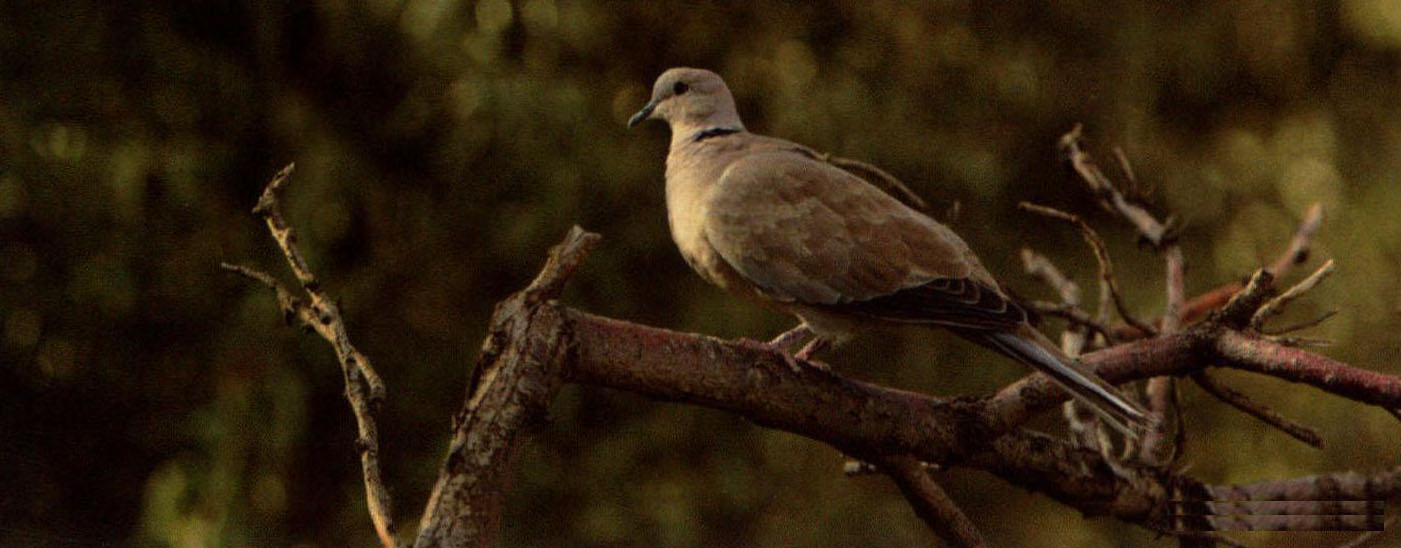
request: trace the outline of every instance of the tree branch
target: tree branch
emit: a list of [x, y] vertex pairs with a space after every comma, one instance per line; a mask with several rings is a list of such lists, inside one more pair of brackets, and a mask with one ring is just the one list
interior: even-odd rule
[[[1185, 442], [1185, 432], [1177, 399], [1176, 377], [1162, 376], [1149, 379], [1145, 390], [1150, 410], [1160, 418], [1141, 440], [1140, 453], [1143, 459], [1160, 467], [1167, 467], [1177, 459]], [[1179, 243], [1174, 240], [1166, 244], [1164, 253], [1166, 273], [1165, 280], [1166, 306], [1160, 322], [1161, 334], [1170, 334], [1179, 331], [1181, 326], [1181, 314], [1185, 299], [1185, 260]]]
[[[1312, 240], [1321, 226], [1324, 216], [1321, 204], [1314, 203], [1308, 210], [1293, 234], [1288, 248], [1273, 262], [1265, 270], [1276, 278], [1281, 278], [1289, 274], [1293, 268], [1307, 260], [1311, 251]], [[1221, 307], [1245, 286], [1244, 282], [1238, 281], [1219, 286], [1187, 300], [1182, 307], [1180, 313], [1181, 323], [1186, 324], [1194, 322], [1206, 316], [1211, 310]], [[1116, 340], [1131, 340], [1145, 336], [1144, 332], [1128, 324], [1121, 324], [1112, 327]], [[1154, 323], [1160, 325], [1163, 319], [1159, 318]]]
[[1106, 340], [1111, 343], [1115, 342], [1111, 328], [1099, 322], [1087, 312], [1078, 307], [1044, 301], [1025, 301], [1025, 305], [1038, 315], [1059, 317], [1068, 321], [1073, 326], [1080, 326], [1093, 333], [1104, 336]]
[[[1062, 300], [1060, 306], [1049, 303], [1027, 303], [1038, 312], [1048, 312], [1063, 313], [1072, 323], [1062, 332], [1061, 347], [1068, 357], [1078, 358], [1085, 350], [1092, 338], [1090, 332], [1094, 331], [1104, 336], [1106, 342], [1112, 342], [1112, 336], [1105, 327], [1080, 308], [1080, 288], [1061, 272], [1050, 259], [1027, 248], [1022, 248], [1021, 253], [1024, 268], [1028, 274], [1042, 281], [1056, 290]], [[1097, 449], [1108, 458], [1113, 445], [1106, 432], [1102, 432], [1097, 414], [1073, 398], [1062, 405], [1062, 414], [1073, 437], [1082, 446]]]
[[[1185, 260], [1180, 245], [1171, 230], [1171, 222], [1161, 222], [1143, 207], [1126, 197], [1098, 167], [1094, 159], [1082, 146], [1082, 126], [1078, 124], [1062, 137], [1058, 147], [1067, 162], [1091, 191], [1102, 208], [1123, 218], [1136, 228], [1142, 239], [1163, 252], [1165, 267], [1165, 311], [1157, 323], [1163, 334], [1175, 333], [1182, 325], [1185, 306]], [[1185, 439], [1178, 404], [1175, 378], [1166, 376], [1148, 380], [1146, 390], [1149, 409], [1160, 418], [1140, 441], [1139, 452], [1145, 461], [1164, 467], [1175, 460]], [[1127, 157], [1116, 148], [1115, 156], [1124, 174], [1135, 187], [1137, 182]], [[1154, 335], [1153, 330], [1125, 318], [1126, 322], [1148, 336]]]
[[[1170, 223], [1161, 223], [1148, 211], [1125, 196], [1099, 168], [1092, 156], [1083, 150], [1083, 126], [1077, 123], [1069, 132], [1062, 136], [1058, 144], [1059, 151], [1071, 167], [1087, 185], [1099, 204], [1105, 211], [1119, 215], [1132, 224], [1143, 238], [1156, 249], [1175, 239], [1170, 229]], [[1132, 174], [1131, 169], [1125, 168], [1126, 174]]]
[[1221, 383], [1203, 370], [1190, 375], [1194, 382], [1209, 394], [1268, 425], [1280, 430], [1288, 435], [1313, 447], [1322, 449], [1322, 440], [1318, 433], [1312, 429], [1283, 416], [1263, 405], [1255, 402], [1245, 395]]
[[446, 457], [424, 513], [415, 546], [490, 546], [497, 533], [505, 482], [511, 472], [511, 462], [528, 429], [540, 423], [547, 406], [557, 391], [573, 350], [573, 328], [565, 310], [553, 303], [563, 286], [601, 237], [573, 226], [563, 242], [552, 249], [543, 270], [527, 288], [498, 303], [490, 321], [490, 330], [468, 385], [463, 405], [453, 419], [453, 434]]
[[246, 267], [224, 263], [220, 267], [264, 284], [273, 290], [285, 319], [290, 323], [294, 317], [304, 326], [313, 330], [333, 346], [342, 370], [345, 384], [345, 394], [356, 420], [358, 432], [357, 449], [360, 454], [368, 509], [381, 544], [387, 548], [398, 546], [392, 508], [392, 501], [381, 475], [377, 424], [376, 420], [385, 398], [385, 388], [367, 357], [356, 349], [351, 342], [338, 307], [325, 293], [298, 250], [294, 231], [286, 222], [281, 209], [280, 197], [294, 168], [294, 164], [288, 164], [266, 186], [253, 212], [263, 218], [307, 297], [307, 302], [297, 298], [271, 275]]
[[[573, 382], [612, 387], [661, 399], [703, 405], [737, 413], [762, 426], [784, 430], [829, 443], [845, 453], [903, 455], [948, 466], [970, 466], [991, 472], [1020, 487], [1044, 493], [1090, 515], [1110, 515], [1136, 523], [1155, 523], [1175, 480], [1186, 477], [1129, 464], [1114, 467], [1098, 454], [1040, 434], [1008, 428], [994, 400], [942, 399], [876, 386], [818, 371], [793, 372], [778, 355], [708, 337], [684, 334], [602, 318], [571, 310], [569, 314], [579, 354], [567, 374]], [[1212, 334], [1196, 329], [1087, 354], [1085, 360], [1107, 378], [1117, 381], [1185, 372], [1215, 360]], [[1017, 392], [1021, 407], [1044, 408], [1066, 398], [1040, 374], [1031, 376], [1044, 390]], [[1372, 497], [1387, 498], [1401, 494], [1397, 484], [1371, 479]], [[1390, 377], [1388, 382], [1401, 385], [1401, 378]]]
[[1195, 501], [1183, 500], [1178, 506], [1178, 511], [1207, 518], [1204, 525], [1214, 530], [1348, 530], [1359, 531], [1380, 530], [1384, 528], [1386, 501], [1401, 498], [1401, 466], [1389, 469], [1370, 472], [1349, 471], [1240, 485], [1182, 485], [1187, 490], [1196, 491]]
[[1352, 367], [1327, 357], [1269, 341], [1260, 337], [1226, 329], [1213, 342], [1214, 352], [1222, 366], [1264, 374], [1292, 382], [1303, 383], [1352, 400], [1386, 408], [1401, 408], [1401, 379], [1395, 376]]
[[984, 547], [988, 545], [972, 522], [936, 482], [923, 464], [915, 458], [901, 455], [875, 458], [878, 467], [891, 477], [914, 510], [938, 536], [956, 547]]
[[1101, 279], [1108, 285], [1116, 309], [1123, 320], [1143, 332], [1156, 335], [1155, 328], [1140, 320], [1130, 311], [1122, 297], [1105, 244], [1097, 232], [1078, 216], [1052, 208], [1022, 201], [1018, 207], [1023, 210], [1068, 222], [1078, 227], [1082, 235], [1094, 252], [1098, 264]]
[[[1163, 375], [1181, 376], [1212, 366], [1226, 367], [1263, 374], [1293, 382], [1303, 383], [1352, 400], [1386, 408], [1401, 408], [1401, 377], [1357, 368], [1320, 355], [1284, 345], [1253, 335], [1212, 325], [1196, 326], [1178, 333], [1119, 345], [1084, 355], [1081, 360], [1108, 381], [1115, 384]], [[1010, 424], [1019, 424], [1028, 416], [1047, 409], [1069, 398], [1046, 376], [1036, 372], [1005, 387], [987, 401], [987, 411]]]
[[1251, 328], [1258, 331], [1262, 329], [1264, 324], [1269, 318], [1282, 312], [1284, 307], [1290, 302], [1315, 287], [1331, 274], [1334, 269], [1334, 261], [1330, 259], [1322, 265], [1312, 274], [1283, 293], [1267, 302], [1253, 314], [1249, 323]]

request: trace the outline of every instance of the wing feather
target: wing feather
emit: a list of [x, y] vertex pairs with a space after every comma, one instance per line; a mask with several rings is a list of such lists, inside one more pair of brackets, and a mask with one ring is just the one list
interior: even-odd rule
[[912, 209], [867, 182], [847, 172], [793, 151], [772, 150], [747, 155], [726, 168], [713, 191], [705, 225], [705, 236], [718, 255], [769, 298], [894, 321], [987, 329], [1009, 329], [1026, 320], [1026, 313], [1005, 296], [963, 240], [946, 227]]

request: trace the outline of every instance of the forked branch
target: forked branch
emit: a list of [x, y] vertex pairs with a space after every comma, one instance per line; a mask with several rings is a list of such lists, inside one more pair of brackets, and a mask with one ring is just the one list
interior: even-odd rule
[[358, 430], [357, 449], [360, 455], [368, 509], [377, 535], [382, 545], [391, 548], [398, 546], [392, 508], [392, 500], [382, 478], [379, 454], [377, 418], [385, 397], [385, 387], [369, 361], [351, 342], [338, 306], [323, 290], [298, 249], [294, 230], [286, 221], [281, 208], [281, 193], [289, 181], [295, 164], [289, 164], [278, 173], [265, 188], [253, 212], [263, 218], [305, 294], [307, 299], [297, 297], [271, 275], [244, 266], [222, 263], [222, 268], [263, 284], [273, 290], [285, 318], [289, 323], [295, 319], [330, 343], [338, 357], [345, 383], [345, 395], [352, 408]]

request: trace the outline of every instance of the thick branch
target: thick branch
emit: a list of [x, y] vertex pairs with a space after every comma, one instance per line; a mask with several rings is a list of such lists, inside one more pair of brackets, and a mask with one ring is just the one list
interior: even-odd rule
[[708, 337], [678, 333], [567, 310], [578, 353], [567, 375], [571, 381], [620, 389], [660, 399], [690, 403], [735, 412], [760, 425], [792, 432], [833, 445], [844, 453], [856, 455], [908, 455], [926, 462], [970, 465], [990, 471], [1024, 488], [1040, 491], [1092, 515], [1113, 515], [1133, 520], [1146, 520], [1163, 492], [1149, 473], [1120, 476], [1096, 453], [1044, 435], [1019, 430], [1003, 435], [1011, 426], [981, 400], [937, 398], [856, 381], [811, 369], [794, 372], [779, 354]]
[[1350, 471], [1241, 485], [1217, 485], [1210, 488], [1215, 498], [1219, 500], [1280, 501], [1381, 501], [1401, 499], [1401, 466], [1370, 473]]
[[[737, 413], [762, 426], [781, 429], [831, 444], [843, 452], [875, 460], [880, 455], [907, 456], [923, 461], [982, 468], [1026, 489], [1042, 492], [1090, 515], [1110, 515], [1136, 523], [1161, 523], [1164, 499], [1181, 476], [1132, 464], [1113, 466], [1097, 453], [1041, 434], [1016, 429], [998, 436], [1010, 426], [1003, 413], [1016, 406], [1026, 413], [1051, 406], [1067, 397], [1039, 373], [1018, 383], [1022, 390], [1007, 390], [990, 400], [942, 399], [873, 385], [814, 370], [792, 371], [778, 354], [702, 336], [687, 335], [566, 310], [578, 352], [566, 374], [571, 381], [626, 390], [656, 398], [702, 405]], [[1111, 382], [1189, 372], [1219, 359], [1216, 340], [1238, 336], [1230, 331], [1218, 335], [1195, 329], [1087, 354], [1084, 360]], [[1375, 496], [1394, 497], [1401, 488], [1390, 483], [1370, 482], [1383, 487]], [[1401, 386], [1401, 378], [1377, 375]], [[1338, 371], [1352, 368], [1337, 363]]]
[[[1202, 370], [1207, 366], [1220, 366], [1263, 374], [1294, 382], [1304, 383], [1352, 400], [1391, 409], [1401, 408], [1401, 377], [1358, 368], [1300, 349], [1283, 345], [1257, 336], [1211, 326], [1196, 326], [1175, 334], [1123, 344], [1084, 355], [1081, 359], [1112, 384], [1165, 375], [1181, 376]], [[1027, 376], [1005, 387], [988, 401], [988, 411], [1010, 424], [1018, 424], [1026, 417], [1064, 401], [1068, 397], [1046, 376], [1038, 373]]]
[[1350, 471], [1241, 485], [1215, 485], [1193, 484], [1184, 477], [1179, 485], [1182, 500], [1174, 501], [1175, 513], [1188, 518], [1193, 525], [1214, 530], [1379, 530], [1383, 528], [1387, 501], [1401, 499], [1401, 467], [1371, 472]]
[[[1209, 345], [1210, 334], [1201, 330], [1188, 330], [1178, 333], [1118, 345], [1083, 355], [1080, 359], [1106, 381], [1117, 384], [1163, 375], [1177, 375], [1200, 369], [1211, 360]], [[1017, 424], [1034, 415], [1064, 401], [1069, 397], [1047, 376], [1036, 372], [1003, 388], [988, 400], [988, 412], [1002, 417], [1009, 423]]]
[[530, 286], [498, 303], [490, 321], [490, 329], [469, 384], [463, 406], [454, 417], [453, 435], [447, 455], [422, 518], [415, 546], [489, 546], [497, 533], [505, 482], [511, 473], [511, 461], [528, 428], [538, 423], [562, 381], [561, 371], [569, 360], [573, 330], [563, 309], [546, 303], [557, 297], [567, 279], [600, 238], [575, 226], [561, 244], [552, 249], [548, 262]]
[[1264, 374], [1292, 382], [1304, 383], [1334, 394], [1357, 401], [1387, 408], [1401, 408], [1401, 377], [1356, 368], [1324, 356], [1275, 343], [1253, 335], [1227, 330], [1213, 341], [1214, 352], [1222, 366]]

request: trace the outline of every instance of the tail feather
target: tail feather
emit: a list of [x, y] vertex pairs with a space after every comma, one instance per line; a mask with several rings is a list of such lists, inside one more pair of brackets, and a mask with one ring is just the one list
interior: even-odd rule
[[1068, 356], [1036, 330], [1026, 326], [1018, 332], [965, 332], [961, 334], [1033, 367], [1049, 376], [1070, 393], [1086, 403], [1113, 426], [1130, 437], [1136, 438], [1139, 430], [1149, 422], [1149, 413], [1142, 406], [1123, 397], [1119, 391], [1079, 361]]

